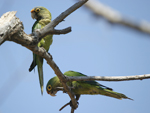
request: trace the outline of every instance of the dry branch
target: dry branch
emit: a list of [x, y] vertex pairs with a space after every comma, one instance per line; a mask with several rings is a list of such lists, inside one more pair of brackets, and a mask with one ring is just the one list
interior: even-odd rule
[[132, 20], [128, 17], [126, 17], [122, 16], [119, 12], [103, 4], [96, 0], [90, 0], [84, 5], [89, 9], [95, 14], [103, 17], [110, 22], [117, 24], [126, 25], [124, 26], [130, 27], [139, 31], [144, 32], [150, 34], [150, 23], [145, 21], [137, 22], [136, 20]]
[[91, 76], [83, 77], [85, 76], [79, 77], [67, 77], [69, 76], [66, 77], [67, 81], [89, 81], [93, 80], [106, 81], [122, 81], [137, 80], [141, 80], [150, 78], [150, 74], [143, 74], [145, 75], [140, 75], [126, 76]]
[[23, 26], [20, 21], [16, 16], [15, 18], [16, 11], [14, 11], [10, 13], [10, 12], [5, 13], [0, 19], [0, 45], [8, 38], [10, 38], [12, 34], [13, 34], [17, 32], [16, 28], [20, 27], [24, 27]]

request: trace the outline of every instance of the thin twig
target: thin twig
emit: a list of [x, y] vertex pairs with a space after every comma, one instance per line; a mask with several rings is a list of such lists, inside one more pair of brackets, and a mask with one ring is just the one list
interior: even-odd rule
[[54, 29], [55, 32], [53, 33], [58, 35], [62, 34], [66, 34], [70, 32], [71, 32], [71, 27], [66, 28], [61, 30], [56, 30]]
[[66, 107], [66, 106], [70, 105], [70, 102], [67, 103], [58, 110], [60, 111]]

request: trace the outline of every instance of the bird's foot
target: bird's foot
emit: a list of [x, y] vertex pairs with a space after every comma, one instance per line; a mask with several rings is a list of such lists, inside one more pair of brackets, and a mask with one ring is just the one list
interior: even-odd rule
[[44, 51], [46, 51], [44, 47], [39, 47]]
[[[72, 103], [72, 101], [69, 102], [70, 107], [75, 109]], [[76, 103], [79, 105], [79, 102]]]
[[51, 55], [49, 52], [47, 53], [50, 55]]

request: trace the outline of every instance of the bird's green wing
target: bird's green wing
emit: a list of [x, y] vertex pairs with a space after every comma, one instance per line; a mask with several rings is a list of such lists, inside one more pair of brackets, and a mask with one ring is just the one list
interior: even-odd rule
[[[85, 83], [96, 86], [99, 86], [106, 89], [113, 90], [113, 89], [106, 86], [102, 85], [95, 81], [82, 81], [82, 83]], [[68, 71], [64, 73], [64, 75], [71, 76], [79, 76], [77, 77], [82, 76], [88, 76], [79, 72], [72, 71]], [[79, 82], [78, 80], [77, 82]], [[76, 83], [75, 81], [74, 83]]]
[[[129, 98], [123, 94], [112, 91], [112, 89], [102, 85], [95, 81], [74, 81], [70, 83], [69, 81], [68, 85], [71, 87], [73, 87], [73, 91], [77, 96], [77, 94], [79, 95], [84, 94], [88, 94], [92, 95], [99, 94], [112, 97], [119, 99], [123, 99], [121, 98], [127, 99], [131, 99]], [[68, 71], [64, 73], [64, 75], [69, 76], [77, 76], [75, 77], [82, 76], [87, 76], [83, 74], [78, 72], [72, 71]]]
[[[33, 67], [31, 68], [34, 68], [37, 64], [39, 79], [41, 90], [42, 95], [43, 93], [43, 83], [44, 85], [43, 80], [43, 58], [33, 53]], [[33, 31], [36, 29], [43, 29], [41, 28], [45, 26], [43, 26], [37, 21], [37, 23], [36, 21], [32, 28], [32, 32]], [[38, 47], [42, 47], [42, 44], [44, 44], [44, 39], [43, 39], [38, 43]]]

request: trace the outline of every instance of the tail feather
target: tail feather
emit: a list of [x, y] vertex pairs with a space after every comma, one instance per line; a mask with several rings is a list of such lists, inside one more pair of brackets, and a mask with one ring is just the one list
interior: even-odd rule
[[119, 99], [127, 99], [134, 100], [121, 93], [118, 93], [111, 90], [105, 89], [104, 88], [105, 93], [103, 95], [109, 96], [112, 97]]
[[38, 58], [37, 63], [38, 72], [40, 85], [41, 89], [41, 93], [43, 96], [43, 83], [44, 85], [43, 76], [43, 58], [39, 56], [36, 58]]
[[35, 68], [36, 64], [36, 63], [33, 59], [31, 66], [30, 64], [29, 72], [30, 72]]
[[43, 71], [42, 67], [39, 67], [38, 65], [38, 70], [39, 80], [41, 89], [41, 93], [43, 96], [43, 83], [44, 85], [43, 80]]
[[34, 69], [37, 64], [36, 65], [37, 55], [33, 53], [33, 60], [30, 66], [29, 71], [30, 72]]
[[33, 61], [31, 65], [30, 64], [29, 72], [31, 72], [35, 67], [37, 64], [38, 73], [39, 77], [39, 81], [41, 90], [41, 94], [43, 95], [43, 83], [44, 85], [43, 78], [43, 58], [33, 53]]

